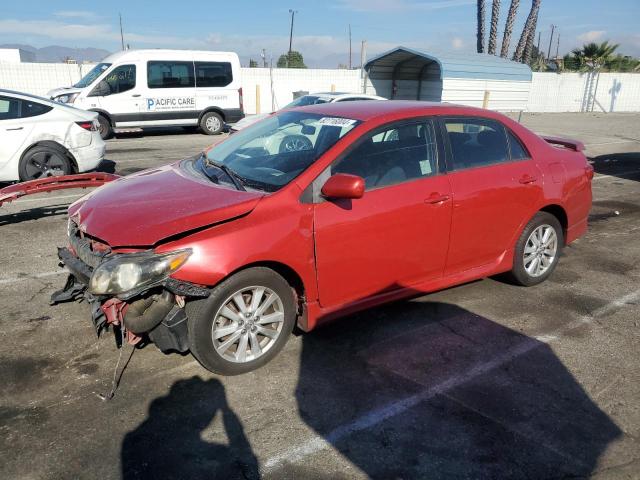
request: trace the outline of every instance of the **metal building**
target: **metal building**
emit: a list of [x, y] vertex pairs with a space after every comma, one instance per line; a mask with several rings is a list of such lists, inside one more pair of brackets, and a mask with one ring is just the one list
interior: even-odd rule
[[365, 64], [365, 76], [364, 89], [366, 93], [373, 93], [391, 99], [440, 101], [487, 108], [502, 111], [513, 111], [526, 109], [532, 77], [532, 72], [527, 65], [511, 61], [494, 55], [456, 52], [427, 53], [403, 47], [397, 47], [372, 59]]

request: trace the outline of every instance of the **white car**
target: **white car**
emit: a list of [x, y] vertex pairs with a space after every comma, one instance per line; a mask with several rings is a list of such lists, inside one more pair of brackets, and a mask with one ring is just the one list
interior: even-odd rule
[[[281, 110], [309, 105], [327, 103], [350, 101], [375, 100], [386, 100], [386, 98], [374, 95], [354, 93], [324, 92], [304, 95], [297, 98], [282, 108]], [[248, 116], [230, 126], [230, 134], [239, 131], [271, 115], [274, 112], [270, 113], [259, 114]]]
[[105, 144], [99, 133], [98, 114], [63, 105], [44, 98], [8, 90], [0, 89], [0, 181], [26, 181], [51, 176], [57, 176], [94, 170], [104, 158]]

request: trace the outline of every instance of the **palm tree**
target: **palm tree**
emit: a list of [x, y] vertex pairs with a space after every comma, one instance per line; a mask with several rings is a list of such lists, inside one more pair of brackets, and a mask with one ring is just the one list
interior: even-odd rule
[[530, 35], [532, 31], [535, 33], [535, 23], [537, 23], [537, 16], [539, 8], [540, 8], [541, 0], [532, 0], [532, 6], [524, 26], [513, 57], [514, 61], [523, 62], [525, 47]]
[[517, 14], [517, 10], [519, 6], [519, 0], [511, 0], [511, 2], [506, 21], [501, 50], [500, 57], [507, 58], [513, 27], [514, 22]]
[[600, 44], [598, 44], [593, 42], [586, 44], [581, 48], [574, 49], [572, 52], [573, 64], [577, 66], [579, 70], [586, 71], [599, 71], [611, 58], [614, 52], [620, 46], [617, 44], [610, 44], [606, 41]]
[[531, 57], [535, 35], [537, 26], [539, 7], [535, 12], [535, 14], [530, 27], [528, 36], [526, 40], [524, 50], [522, 62], [524, 63], [528, 63]]
[[490, 30], [489, 40], [488, 47], [488, 54], [495, 55], [496, 51], [497, 35], [497, 31], [499, 18], [500, 8], [500, 0], [493, 0], [492, 5], [491, 25]]
[[484, 0], [477, 0], [477, 53], [484, 53], [485, 22], [485, 5]]

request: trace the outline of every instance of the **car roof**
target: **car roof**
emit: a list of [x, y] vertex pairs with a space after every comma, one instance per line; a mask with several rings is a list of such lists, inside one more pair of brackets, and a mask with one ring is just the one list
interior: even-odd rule
[[291, 109], [321, 114], [354, 119], [364, 121], [388, 115], [399, 115], [415, 116], [433, 114], [468, 115], [475, 115], [486, 116], [487, 111], [479, 108], [465, 106], [446, 103], [421, 101], [390, 100], [377, 102], [370, 101], [337, 102], [298, 107]]

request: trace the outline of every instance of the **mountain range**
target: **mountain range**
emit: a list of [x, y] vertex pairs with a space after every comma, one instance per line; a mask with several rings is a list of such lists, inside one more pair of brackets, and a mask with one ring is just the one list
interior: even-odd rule
[[107, 50], [95, 48], [73, 48], [54, 45], [38, 48], [29, 45], [19, 44], [2, 44], [0, 48], [18, 48], [26, 51], [31, 52], [35, 55], [35, 61], [42, 63], [53, 63], [62, 62], [68, 58], [74, 59], [79, 63], [86, 62], [96, 62], [102, 59], [111, 53]]

